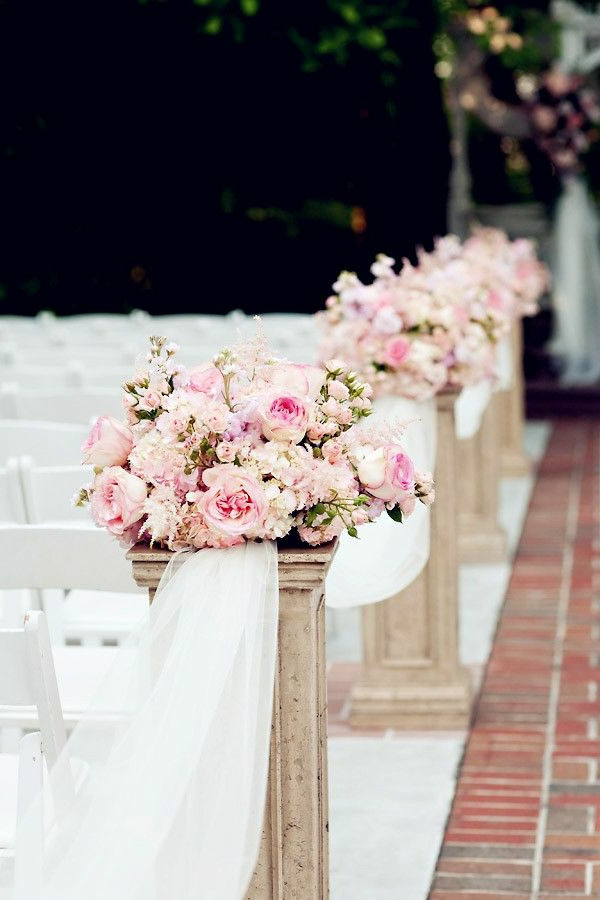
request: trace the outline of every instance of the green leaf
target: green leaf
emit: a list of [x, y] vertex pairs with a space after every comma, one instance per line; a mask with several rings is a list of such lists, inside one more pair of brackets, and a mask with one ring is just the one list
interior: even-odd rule
[[314, 511], [317, 516], [326, 512], [326, 508], [324, 504], [322, 503], [318, 503], [313, 507], [313, 511]]
[[402, 512], [399, 506], [396, 506], [391, 509], [386, 510], [389, 517], [396, 522], [401, 523], [403, 522], [403, 517]]
[[240, 0], [240, 7], [243, 13], [247, 16], [255, 16], [259, 9], [259, 0]]
[[358, 534], [357, 530], [355, 526], [351, 526], [346, 529], [348, 533], [351, 537], [358, 538]]
[[218, 16], [211, 16], [206, 22], [204, 26], [205, 33], [215, 35], [220, 33], [222, 29], [222, 19]]

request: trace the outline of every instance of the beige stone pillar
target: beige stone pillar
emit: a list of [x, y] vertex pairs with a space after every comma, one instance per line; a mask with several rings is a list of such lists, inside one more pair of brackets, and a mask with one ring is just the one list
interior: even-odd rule
[[506, 561], [507, 555], [507, 543], [505, 533], [498, 524], [500, 464], [500, 443], [498, 401], [499, 394], [493, 394], [483, 416], [479, 430], [474, 437], [458, 441], [458, 469], [460, 481], [460, 492], [457, 499], [459, 534], [459, 562], [464, 563], [494, 563]]
[[461, 729], [467, 726], [470, 713], [470, 678], [459, 660], [458, 623], [457, 514], [459, 503], [457, 498], [454, 407], [457, 391], [449, 390], [439, 393], [437, 400], [437, 456], [435, 468], [436, 501], [431, 511], [431, 553], [425, 569], [411, 585], [394, 597], [363, 608], [363, 664], [360, 679], [352, 689], [350, 719], [352, 725], [402, 729]]
[[499, 393], [498, 397], [500, 412], [501, 450], [501, 473], [506, 476], [516, 477], [530, 475], [531, 463], [523, 448], [523, 428], [525, 416], [525, 407], [523, 365], [523, 339], [522, 320], [520, 319], [514, 323], [510, 334], [511, 352], [513, 363], [513, 379], [510, 389]]
[[[328, 897], [327, 711], [325, 645], [324, 580], [336, 548], [334, 542], [317, 548], [280, 546], [279, 551], [279, 590], [280, 596], [278, 649], [270, 757], [269, 781], [260, 853], [247, 896], [248, 900], [321, 900]], [[128, 554], [137, 584], [148, 588], [151, 602], [163, 571], [172, 553], [137, 544]]]

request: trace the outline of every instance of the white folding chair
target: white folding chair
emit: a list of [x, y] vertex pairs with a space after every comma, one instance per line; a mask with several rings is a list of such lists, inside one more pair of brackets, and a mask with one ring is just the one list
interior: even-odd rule
[[[61, 709], [59, 690], [44, 613], [33, 611], [26, 614], [24, 627], [0, 630], [0, 718], [6, 713], [9, 717], [21, 709], [37, 730], [21, 738], [18, 754], [0, 753], [0, 854], [11, 857], [17, 849], [14, 879], [14, 900], [32, 900], [41, 895], [41, 865], [43, 841], [43, 805], [39, 803], [39, 821], [33, 821], [27, 835], [35, 838], [27, 848], [17, 846], [19, 824], [25, 815], [38, 816], [38, 808], [29, 809], [44, 783], [44, 760], [49, 771], [54, 767], [66, 744], [66, 731]], [[75, 792], [77, 785], [73, 767], [64, 753], [60, 769], [61, 789]], [[79, 781], [85, 776], [85, 770], [79, 766]]]
[[13, 457], [9, 457], [4, 466], [0, 466], [0, 523], [14, 523], [23, 524], [27, 521], [25, 505], [21, 485], [19, 460]]
[[10, 457], [29, 456], [37, 462], [47, 465], [74, 465], [80, 463], [82, 456], [81, 446], [89, 431], [89, 426], [26, 420], [8, 420], [0, 418], [0, 466]]
[[17, 385], [19, 389], [39, 389], [41, 385], [44, 390], [72, 388], [82, 384], [82, 374], [85, 368], [77, 362], [66, 362], [58, 357], [56, 363], [43, 366], [35, 365], [9, 364], [2, 367], [2, 385]]
[[[125, 638], [144, 614], [146, 606], [145, 597], [140, 593], [74, 589], [66, 595], [57, 590], [43, 590], [42, 605], [48, 615], [53, 643], [79, 642], [88, 647], [101, 645], [105, 642], [118, 642]], [[80, 488], [92, 479], [93, 469], [88, 466], [36, 466], [31, 459], [21, 458], [20, 472], [28, 524], [94, 528], [88, 509], [73, 506], [70, 499]]]
[[[0, 588], [15, 589], [29, 588], [40, 590], [47, 588], [93, 590], [103, 590], [118, 593], [135, 591], [136, 587], [123, 549], [103, 530], [88, 528], [48, 527], [41, 525], [0, 526]], [[87, 707], [116, 651], [115, 647], [54, 646], [54, 657], [66, 728], [73, 726]], [[0, 710], [0, 725], [27, 729], [35, 727], [35, 721], [23, 710], [10, 712]]]
[[[4, 466], [0, 466], [0, 524], [24, 524], [27, 519], [21, 481], [19, 460], [15, 458], [9, 458]], [[0, 589], [0, 622], [5, 626], [14, 625], [21, 621], [24, 612], [29, 606], [39, 606], [35, 593], [30, 591], [9, 591]]]
[[118, 385], [113, 389], [78, 388], [70, 389], [41, 390], [21, 389], [14, 385], [4, 385], [0, 392], [0, 419], [23, 419], [63, 423], [86, 424], [98, 416], [107, 414], [117, 418], [123, 418], [123, 409]]

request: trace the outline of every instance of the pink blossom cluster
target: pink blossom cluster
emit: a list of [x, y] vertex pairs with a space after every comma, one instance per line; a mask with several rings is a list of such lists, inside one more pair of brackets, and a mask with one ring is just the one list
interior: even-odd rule
[[329, 541], [345, 530], [357, 537], [357, 527], [376, 519], [385, 509], [396, 521], [411, 513], [417, 498], [427, 505], [435, 498], [431, 474], [419, 475], [393, 434], [354, 427], [371, 412], [371, 388], [344, 364], [332, 359], [324, 367], [302, 366], [271, 357], [260, 335], [255, 341], [219, 352], [212, 364], [186, 370], [175, 363], [175, 346], [153, 337], [147, 361], [124, 387], [125, 423], [106, 416], [98, 419], [83, 447], [84, 461], [94, 466], [94, 481], [77, 496], [76, 503], [89, 502], [94, 521], [118, 537], [125, 544], [142, 541], [174, 549], [231, 546], [245, 540], [282, 538], [295, 528], [301, 539], [311, 545]]
[[600, 137], [600, 100], [597, 93], [590, 85], [586, 85], [582, 75], [565, 72], [557, 66], [542, 75], [538, 89], [532, 97], [526, 98], [535, 140], [548, 157], [559, 175], [564, 176], [583, 171], [582, 158]]
[[498, 229], [480, 228], [462, 244], [453, 235], [438, 240], [432, 252], [419, 251], [417, 266], [405, 260], [398, 274], [393, 268], [395, 260], [380, 254], [371, 268], [374, 280], [366, 285], [353, 273], [343, 271], [333, 286], [334, 294], [327, 299], [325, 312], [318, 313], [322, 327], [321, 360], [333, 355], [342, 357], [372, 384], [376, 393], [391, 393], [421, 400], [432, 396], [446, 384], [465, 386], [494, 376], [496, 364], [495, 344], [507, 334], [515, 318], [535, 313], [538, 300], [548, 286], [548, 270], [537, 258], [533, 243], [526, 240], [511, 241]]

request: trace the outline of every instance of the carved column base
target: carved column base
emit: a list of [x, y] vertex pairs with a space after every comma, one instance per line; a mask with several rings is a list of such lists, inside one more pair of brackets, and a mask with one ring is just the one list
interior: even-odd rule
[[507, 536], [503, 529], [498, 525], [486, 518], [465, 514], [459, 516], [460, 523], [459, 544], [459, 563], [464, 564], [475, 564], [479, 563], [488, 564], [502, 563], [507, 560], [508, 552]]
[[406, 686], [360, 683], [353, 688], [350, 724], [356, 727], [371, 727], [410, 730], [465, 730], [469, 723], [471, 707], [471, 689], [468, 673], [464, 672], [459, 681], [452, 684], [418, 685]]

